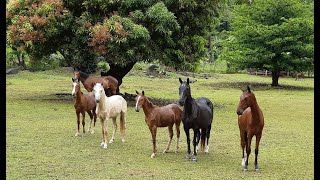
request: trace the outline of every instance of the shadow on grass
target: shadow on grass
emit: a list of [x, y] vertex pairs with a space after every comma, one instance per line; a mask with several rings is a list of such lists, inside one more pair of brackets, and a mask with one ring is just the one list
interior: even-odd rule
[[258, 90], [268, 90], [275, 89], [297, 91], [303, 91], [314, 90], [314, 88], [313, 87], [309, 87], [297, 86], [287, 85], [271, 86], [271, 84], [267, 83], [250, 82], [246, 82], [245, 81], [241, 82], [223, 82], [207, 84], [203, 83], [202, 85], [207, 86], [209, 86], [208, 85], [217, 89], [224, 88], [230, 88], [239, 89], [239, 86], [241, 89], [245, 89], [248, 84], [250, 88], [257, 91]]
[[[58, 102], [71, 103], [73, 104], [74, 100], [71, 94], [69, 93], [55, 93], [57, 94], [53, 94], [40, 96], [29, 98], [31, 97], [24, 99], [27, 100], [37, 100], [54, 102]], [[148, 97], [151, 102], [155, 105], [160, 106], [164, 106], [170, 104], [178, 104], [178, 100], [176, 99], [170, 99], [160, 98]], [[136, 101], [135, 103], [135, 99], [131, 99], [126, 99], [128, 107], [135, 107]], [[223, 105], [214, 103], [214, 108], [223, 108]]]

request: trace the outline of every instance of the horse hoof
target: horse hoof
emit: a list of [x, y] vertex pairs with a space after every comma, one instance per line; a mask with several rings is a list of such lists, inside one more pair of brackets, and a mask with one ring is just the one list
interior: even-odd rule
[[92, 132], [91, 130], [91, 134], [94, 134], [94, 129]]
[[192, 159], [193, 162], [197, 162], [197, 159], [195, 155]]
[[79, 136], [79, 135], [78, 131], [75, 135], [75, 136]]
[[112, 138], [109, 142], [110, 144], [113, 143], [114, 140]]
[[101, 147], [104, 146], [104, 142], [103, 141], [100, 145]]
[[166, 148], [163, 152], [163, 153], [167, 153], [167, 149]]
[[248, 169], [246, 168], [244, 168], [244, 172], [248, 172]]
[[125, 141], [125, 139], [122, 139], [122, 143], [126, 142]]
[[151, 156], [151, 158], [154, 158], [155, 157], [155, 153], [154, 152]]
[[190, 160], [190, 154], [187, 154], [186, 156], [186, 160]]
[[258, 172], [259, 170], [259, 169], [258, 165], [255, 165], [255, 172]]

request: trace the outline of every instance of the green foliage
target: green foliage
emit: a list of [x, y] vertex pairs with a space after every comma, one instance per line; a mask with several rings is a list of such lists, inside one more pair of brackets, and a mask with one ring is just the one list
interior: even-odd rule
[[[289, 68], [296, 71], [307, 70], [301, 68], [312, 65], [313, 51], [313, 35], [314, 31], [313, 24], [313, 14], [309, 13], [314, 9], [311, 5], [302, 2], [298, 0], [281, 0], [277, 1], [271, 0], [257, 0], [251, 5], [246, 4], [235, 6], [233, 14], [233, 19], [231, 24], [232, 28], [228, 41], [223, 43], [224, 49], [222, 58], [241, 68], [260, 68], [278, 72]], [[304, 61], [305, 58], [309, 59], [307, 66], [305, 66], [307, 61]], [[300, 65], [305, 64], [304, 66]]]
[[[159, 60], [164, 64], [180, 68], [196, 69], [192, 65], [197, 65], [198, 61], [207, 56], [206, 49], [206, 39], [215, 22], [213, 17], [218, 15], [214, 13], [218, 0], [208, 1], [197, 0], [191, 1], [187, 0], [181, 1], [150, 1], [126, 0], [112, 1], [90, 0], [51, 1], [47, 0], [38, 2], [34, 2], [29, 0], [23, 1], [12, 1], [8, 2], [7, 11], [8, 32], [10, 35], [10, 42], [13, 46], [18, 47], [27, 51], [35, 61], [40, 60], [43, 56], [47, 56], [58, 51], [63, 55], [66, 61], [67, 65], [77, 67], [87, 72], [93, 72], [97, 69], [97, 64], [96, 60], [97, 56], [103, 55], [108, 63], [112, 63], [124, 65], [134, 62]], [[19, 34], [29, 37], [30, 38], [20, 37]]]
[[98, 67], [101, 71], [102, 70], [108, 71], [110, 68], [109, 64], [107, 62], [101, 61], [98, 63]]

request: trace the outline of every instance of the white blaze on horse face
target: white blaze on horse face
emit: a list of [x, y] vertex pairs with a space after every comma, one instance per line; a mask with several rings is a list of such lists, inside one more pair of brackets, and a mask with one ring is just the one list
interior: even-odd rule
[[75, 88], [77, 84], [78, 83], [73, 82], [73, 85], [72, 96], [75, 96]]
[[138, 107], [139, 101], [141, 97], [142, 96], [138, 95], [136, 103], [135, 110], [138, 111], [139, 109], [139, 105]]

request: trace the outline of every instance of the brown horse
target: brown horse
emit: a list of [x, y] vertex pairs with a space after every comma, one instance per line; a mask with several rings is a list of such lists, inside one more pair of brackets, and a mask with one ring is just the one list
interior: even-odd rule
[[[79, 71], [75, 69], [74, 73], [74, 77], [75, 79], [79, 79], [81, 81], [85, 88], [88, 92], [92, 92], [93, 88], [95, 83], [100, 83], [104, 85], [105, 92], [108, 94], [107, 95], [109, 96], [117, 94], [118, 82], [118, 80], [111, 76], [103, 76], [99, 77], [91, 76], [88, 74], [81, 71]], [[108, 93], [107, 92], [109, 92], [108, 89], [109, 89], [113, 92]]]
[[[86, 111], [89, 115], [91, 120], [90, 122], [90, 125], [88, 129], [88, 133], [90, 130], [92, 134], [94, 133], [94, 129], [96, 121], [96, 117], [97, 118], [95, 110], [96, 110], [96, 103], [94, 95], [92, 92], [86, 93], [88, 94], [83, 94], [80, 89], [80, 83], [78, 79], [76, 79], [72, 78], [73, 86], [72, 95], [74, 98], [74, 107], [76, 112], [78, 128], [76, 133], [75, 136], [78, 136], [80, 132], [79, 133], [80, 125], [80, 112], [82, 115], [82, 121], [83, 129], [83, 133], [85, 133], [85, 113]], [[92, 129], [92, 121], [94, 118], [94, 126]]]
[[139, 112], [139, 108], [142, 106], [145, 116], [145, 121], [148, 126], [150, 131], [152, 135], [153, 148], [153, 152], [150, 158], [154, 158], [156, 154], [156, 138], [157, 128], [160, 127], [168, 127], [170, 139], [166, 149], [162, 153], [166, 153], [169, 149], [172, 142], [173, 134], [173, 125], [175, 124], [177, 136], [177, 147], [176, 151], [177, 153], [179, 149], [180, 125], [182, 118], [182, 111], [178, 105], [176, 104], [170, 104], [165, 106], [159, 107], [150, 102], [146, 96], [145, 95], [143, 90], [141, 94], [136, 91], [137, 96], [136, 99], [136, 104], [135, 108], [136, 112]]
[[[240, 101], [237, 109], [238, 119], [238, 123], [240, 131], [241, 142], [242, 152], [242, 164], [244, 167], [244, 171], [248, 171], [248, 161], [251, 150], [251, 142], [252, 138], [255, 134], [256, 138], [255, 155], [255, 171], [259, 170], [257, 159], [259, 148], [259, 143], [262, 135], [262, 131], [264, 126], [264, 117], [262, 112], [257, 103], [254, 93], [250, 90], [249, 86], [247, 86], [247, 90], [243, 90], [243, 94], [240, 97]], [[246, 161], [244, 158], [244, 147], [246, 147]]]

